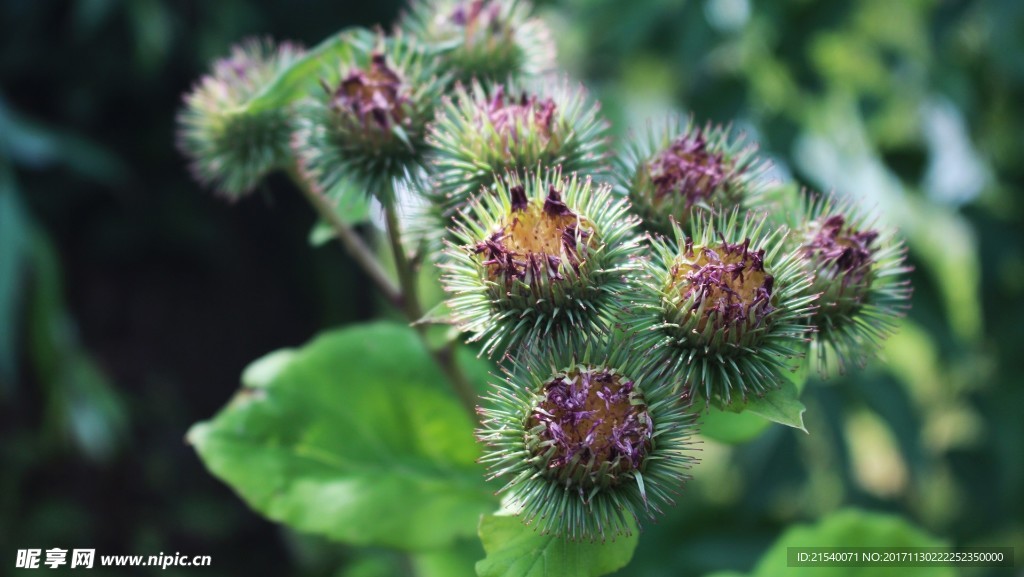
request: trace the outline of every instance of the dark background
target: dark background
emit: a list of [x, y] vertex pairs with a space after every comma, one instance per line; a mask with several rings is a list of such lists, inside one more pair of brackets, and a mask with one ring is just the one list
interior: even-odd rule
[[[342, 27], [392, 22], [400, 7], [395, 2], [283, 2], [118, 0], [40, 1], [0, 0], [0, 567], [13, 567], [16, 548], [95, 547], [99, 554], [210, 554], [215, 565], [201, 574], [343, 575], [352, 551], [284, 530], [249, 511], [230, 490], [207, 474], [183, 437], [190, 424], [209, 417], [232, 395], [245, 364], [272, 349], [300, 344], [321, 329], [374, 316], [373, 290], [339, 247], [307, 245], [313, 214], [284, 179], [273, 178], [255, 195], [231, 206], [193, 183], [174, 145], [174, 118], [184, 92], [233, 42], [255, 35], [297, 40], [309, 46]], [[618, 133], [670, 108], [746, 129], [776, 162], [777, 175], [863, 199], [908, 238], [916, 293], [907, 325], [885, 350], [890, 362], [812, 385], [805, 395], [810, 436], [775, 427], [743, 446], [708, 444], [688, 500], [645, 537], [628, 574], [697, 575], [716, 569], [748, 569], [784, 527], [848, 505], [893, 512], [956, 544], [1006, 544], [1024, 554], [1024, 386], [1024, 211], [1022, 207], [1024, 112], [1024, 4], [1014, 0], [786, 1], [781, 2], [564, 0], [539, 7], [557, 33], [561, 63], [596, 92]]]
[[[175, 146], [175, 115], [185, 91], [233, 42], [252, 35], [294, 38], [309, 46], [343, 26], [391, 21], [398, 7], [388, 3], [254, 2], [0, 2], [0, 115], [18, 131], [5, 131], [25, 224], [26, 259], [17, 278], [0, 278], [0, 284], [18, 284], [14, 315], [4, 317], [0, 330], [20, 335], [13, 380], [5, 373], [0, 408], [0, 513], [1, 575], [13, 566], [16, 547], [96, 547], [98, 554], [173, 553], [213, 555], [214, 568], [202, 573], [227, 575], [299, 573], [279, 528], [252, 513], [227, 488], [209, 475], [183, 437], [190, 423], [209, 417], [226, 401], [246, 363], [270, 350], [303, 342], [321, 328], [367, 318], [373, 314], [370, 287], [339, 247], [311, 250], [305, 239], [313, 214], [284, 181], [273, 180], [253, 198], [233, 206], [203, 191], [191, 179]], [[32, 253], [49, 244], [56, 280], [44, 288]], [[86, 354], [103, 375], [99, 384], [89, 386], [89, 369], [52, 367]], [[38, 312], [41, 291], [62, 291], [64, 301]], [[36, 347], [54, 349], [38, 360]], [[51, 348], [33, 341], [58, 341]]]

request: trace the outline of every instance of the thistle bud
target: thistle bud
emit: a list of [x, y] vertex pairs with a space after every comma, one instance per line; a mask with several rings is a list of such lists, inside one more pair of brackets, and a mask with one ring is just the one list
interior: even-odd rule
[[289, 110], [277, 107], [261, 110], [252, 110], [246, 105], [282, 71], [303, 53], [295, 44], [283, 43], [277, 46], [270, 40], [249, 40], [233, 48], [228, 57], [215, 61], [209, 74], [203, 77], [184, 98], [184, 107], [178, 115], [178, 147], [189, 160], [192, 171], [198, 181], [212, 187], [229, 199], [236, 200], [248, 193], [272, 170], [286, 166], [290, 157], [289, 145], [290, 127]]
[[506, 173], [560, 165], [565, 172], [594, 173], [606, 164], [606, 140], [607, 122], [600, 117], [597, 104], [591, 104], [583, 87], [573, 87], [567, 82], [534, 90], [524, 90], [514, 84], [498, 85], [488, 89], [476, 81], [468, 88], [458, 86], [452, 98], [445, 99], [430, 130], [429, 140], [435, 149], [435, 186], [431, 196], [434, 204], [446, 221], [483, 190], [492, 188], [496, 180]]
[[541, 531], [576, 540], [600, 540], [630, 531], [627, 519], [653, 518], [688, 478], [686, 471], [695, 459], [688, 455], [694, 424], [663, 372], [626, 341], [594, 345], [592, 341], [556, 339], [539, 349], [533, 350], [514, 360], [504, 383], [490, 394], [488, 408], [482, 410], [482, 427], [477, 436], [487, 447], [483, 460], [495, 478], [507, 479], [499, 492], [508, 495], [508, 505], [528, 524], [537, 523]]
[[425, 132], [441, 87], [431, 60], [406, 38], [402, 36], [380, 40], [372, 47], [353, 36], [350, 57], [339, 65], [337, 76], [321, 79], [322, 90], [299, 110], [292, 146], [302, 172], [317, 190], [329, 194], [337, 187], [354, 182], [376, 195], [391, 188], [385, 185], [392, 179], [415, 173], [422, 165], [426, 149]]
[[640, 332], [639, 341], [669, 361], [688, 393], [702, 394], [705, 399], [727, 404], [735, 398], [746, 400], [749, 394], [761, 394], [779, 386], [792, 358], [800, 356], [809, 331], [806, 322], [814, 310], [815, 295], [808, 290], [811, 280], [803, 271], [796, 256], [783, 251], [784, 230], [765, 232], [763, 218], [740, 218], [736, 211], [715, 218], [700, 217], [694, 224], [694, 236], [688, 236], [674, 223], [674, 241], [660, 238], [652, 240], [653, 257], [646, 265], [647, 271], [629, 323]]
[[636, 265], [631, 261], [639, 247], [635, 235], [636, 219], [628, 215], [626, 202], [613, 200], [608, 186], [593, 187], [589, 179], [581, 181], [575, 175], [564, 180], [556, 169], [544, 176], [508, 174], [507, 183], [498, 183], [495, 194], [477, 199], [468, 213], [461, 213], [452, 232], [456, 242], [449, 244], [442, 282], [449, 295], [448, 304], [459, 327], [471, 334], [470, 341], [484, 340], [484, 350], [490, 354], [559, 332], [581, 336], [608, 331], [626, 281], [623, 275]]
[[707, 126], [700, 128], [689, 122], [684, 125], [678, 119], [670, 119], [658, 126], [649, 125], [646, 133], [634, 138], [620, 161], [618, 173], [618, 188], [628, 196], [636, 213], [642, 217], [646, 230], [668, 235], [672, 234], [671, 220], [675, 220], [685, 232], [689, 232], [694, 220], [702, 214], [727, 213], [735, 208], [750, 209], [761, 204], [760, 179], [768, 166], [756, 157], [757, 145], [745, 142], [742, 136], [732, 137], [729, 128]]
[[549, 30], [541, 19], [531, 17], [532, 7], [529, 2], [516, 0], [417, 0], [411, 6], [411, 10], [403, 20], [402, 27], [415, 37], [429, 45], [436, 47], [442, 56], [442, 65], [446, 71], [451, 72], [453, 80], [465, 82], [475, 79], [488, 82], [503, 81], [509, 78], [538, 77], [555, 69], [555, 47]]
[[817, 330], [814, 336], [815, 357], [820, 371], [825, 371], [829, 357], [834, 357], [841, 370], [850, 360], [861, 365], [877, 351], [882, 340], [892, 333], [908, 307], [911, 288], [906, 275], [911, 269], [904, 264], [905, 248], [892, 232], [877, 227], [852, 205], [824, 197], [803, 197], [803, 209], [798, 212], [797, 233], [793, 239], [803, 267], [813, 279], [807, 291], [820, 294], [819, 305], [810, 322]]

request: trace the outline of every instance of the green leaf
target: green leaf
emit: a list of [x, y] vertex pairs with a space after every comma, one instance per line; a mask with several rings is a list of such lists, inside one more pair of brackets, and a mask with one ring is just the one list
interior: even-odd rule
[[381, 555], [377, 556], [370, 556], [359, 558], [354, 561], [338, 574], [341, 577], [393, 577], [404, 573], [401, 558], [395, 555]]
[[473, 422], [444, 384], [444, 378], [412, 330], [390, 322], [355, 326], [323, 334], [304, 347], [285, 353], [277, 352], [254, 363], [244, 374], [248, 384], [213, 420], [195, 425], [187, 436], [211, 472], [234, 488], [249, 505], [272, 520], [354, 545], [380, 545], [416, 551], [446, 546], [458, 537], [472, 535], [479, 516], [495, 507], [495, 500], [476, 461], [480, 453], [472, 435]]
[[308, 238], [309, 244], [314, 247], [318, 247], [328, 243], [335, 238], [335, 231], [330, 225], [322, 219], [318, 219], [314, 225], [310, 230]]
[[[735, 402], [729, 405], [721, 406], [714, 404], [701, 417], [701, 434], [709, 438], [726, 443], [735, 444], [750, 441], [764, 431], [772, 421], [807, 432], [803, 422], [803, 414], [806, 409], [799, 398], [808, 377], [807, 368], [809, 363], [804, 362], [798, 371], [787, 373], [787, 378], [779, 389], [772, 391], [761, 397], [756, 397], [745, 403]], [[695, 410], [703, 410], [703, 405], [699, 405]]]
[[422, 316], [415, 324], [432, 324], [449, 325], [454, 324], [452, 313], [447, 301], [441, 301]]
[[414, 554], [412, 561], [415, 570], [415, 574], [419, 577], [476, 577], [474, 564], [485, 555], [478, 539], [470, 540], [460, 540], [455, 546], [440, 550]]
[[267, 354], [248, 365], [243, 371], [241, 378], [242, 385], [249, 388], [262, 388], [267, 386], [276, 378], [278, 374], [292, 362], [296, 353], [295, 349], [281, 349]]
[[771, 421], [751, 412], [737, 413], [722, 410], [713, 406], [700, 416], [700, 434], [710, 439], [729, 444], [739, 444], [751, 441], [758, 436], [771, 425]]
[[320, 76], [317, 72], [329, 71], [336, 74], [337, 63], [349, 57], [354, 45], [371, 46], [376, 38], [375, 34], [363, 28], [349, 28], [329, 37], [284, 69], [259, 93], [246, 104], [245, 109], [251, 113], [279, 107], [288, 104], [304, 97], [318, 81]]
[[833, 513], [815, 525], [800, 525], [789, 528], [764, 555], [752, 575], [757, 576], [798, 575], [857, 577], [954, 577], [957, 573], [955, 569], [948, 567], [787, 567], [787, 547], [940, 547], [948, 544], [927, 534], [900, 517], [851, 509]]
[[728, 410], [736, 413], [745, 411], [752, 414], [760, 416], [770, 421], [775, 422], [807, 432], [803, 422], [803, 414], [806, 408], [799, 399], [799, 392], [793, 382], [785, 379], [779, 389], [774, 390], [760, 397], [754, 397], [745, 403], [734, 403], [728, 406]]
[[606, 542], [577, 542], [550, 535], [541, 535], [535, 528], [527, 526], [516, 516], [499, 514], [486, 516], [481, 520], [479, 534], [487, 556], [476, 564], [478, 577], [597, 577], [611, 573], [625, 566], [631, 559], [638, 542], [638, 532]]

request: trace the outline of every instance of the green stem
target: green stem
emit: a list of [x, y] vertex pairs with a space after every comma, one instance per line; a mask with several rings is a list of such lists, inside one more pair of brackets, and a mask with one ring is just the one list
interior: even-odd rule
[[472, 385], [456, 361], [454, 343], [448, 343], [439, 349], [431, 348], [426, 335], [427, 326], [419, 322], [424, 315], [418, 296], [415, 266], [410, 261], [402, 245], [400, 227], [394, 201], [393, 189], [389, 191], [388, 201], [384, 203], [388, 236], [396, 267], [399, 283], [397, 287], [377, 259], [374, 253], [354, 230], [338, 216], [334, 208], [325, 196], [315, 191], [297, 170], [293, 169], [288, 172], [294, 182], [320, 217], [331, 226], [337, 238], [390, 302], [403, 311], [408, 320], [415, 328], [419, 337], [449, 381], [453, 389], [470, 414], [475, 418], [477, 396]]
[[361, 267], [388, 300], [396, 306], [402, 307], [404, 299], [401, 291], [392, 281], [375, 256], [373, 252], [351, 226], [346, 223], [340, 218], [328, 199], [322, 194], [315, 191], [298, 172], [293, 170], [290, 174], [295, 184], [299, 188], [320, 217], [330, 225], [334, 232], [336, 237], [346, 249], [348, 253]]
[[423, 312], [419, 303], [415, 272], [410, 263], [402, 243], [400, 225], [394, 200], [391, 199], [384, 203], [385, 211], [386, 227], [398, 277], [400, 289], [403, 297], [403, 309], [410, 321], [415, 323], [423, 317]]
[[456, 360], [454, 343], [450, 342], [438, 349], [432, 348], [427, 340], [427, 325], [418, 322], [424, 316], [418, 296], [416, 272], [405, 251], [401, 238], [401, 231], [393, 194], [385, 204], [385, 216], [388, 235], [395, 263], [403, 298], [403, 310], [439, 367], [445, 374], [460, 400], [471, 415], [475, 418], [477, 397], [475, 390]]
[[[452, 343], [448, 343], [439, 349], [431, 349], [431, 353], [435, 361], [448, 378], [454, 391], [465, 408], [475, 421], [478, 417], [476, 409], [478, 397], [474, 388], [458, 363], [455, 356], [456, 349]], [[425, 325], [418, 325], [417, 330], [426, 347], [430, 344], [426, 342]]]

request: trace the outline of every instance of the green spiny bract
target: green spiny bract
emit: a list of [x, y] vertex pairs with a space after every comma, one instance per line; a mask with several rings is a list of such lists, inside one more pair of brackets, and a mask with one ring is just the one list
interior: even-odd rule
[[452, 80], [466, 82], [476, 78], [482, 81], [503, 81], [509, 78], [524, 78], [541, 76], [555, 69], [555, 48], [549, 29], [541, 19], [531, 17], [532, 8], [529, 2], [516, 0], [414, 0], [401, 25], [404, 30], [432, 47], [441, 57], [441, 66], [452, 75]]
[[421, 49], [407, 38], [397, 35], [368, 45], [353, 37], [350, 56], [329, 78], [320, 79], [323, 89], [299, 107], [292, 146], [305, 179], [319, 192], [330, 194], [336, 187], [352, 184], [363, 187], [367, 192], [379, 195], [391, 190], [390, 181], [421, 172], [427, 147], [425, 141], [426, 125], [433, 114], [443, 82], [437, 77], [434, 59], [426, 56]]
[[749, 209], [761, 204], [760, 185], [767, 165], [756, 156], [757, 144], [745, 142], [743, 135], [734, 137], [729, 127], [696, 126], [692, 120], [685, 123], [676, 117], [670, 117], [657, 124], [649, 123], [645, 131], [631, 139], [619, 161], [617, 169], [618, 189], [628, 195], [635, 213], [642, 217], [646, 230], [667, 235], [672, 234], [671, 220], [675, 220], [686, 232], [690, 231], [694, 219], [704, 213], [726, 213], [734, 208]]
[[271, 82], [281, 70], [285, 69], [303, 53], [295, 44], [286, 43], [276, 46], [271, 40], [249, 40], [233, 48], [229, 56], [215, 61], [209, 74], [203, 77], [184, 98], [185, 105], [177, 117], [179, 149], [188, 157], [193, 174], [202, 184], [214, 187], [219, 193], [234, 201], [253, 190], [270, 171], [287, 166], [290, 160], [289, 141], [291, 130], [288, 109], [279, 107], [258, 111], [248, 110], [247, 103]]
[[541, 531], [574, 540], [601, 540], [630, 532], [633, 519], [652, 518], [673, 501], [672, 497], [689, 477], [686, 472], [695, 460], [691, 455], [694, 422], [663, 369], [624, 339], [579, 340], [559, 337], [523, 352], [513, 359], [503, 382], [494, 387], [485, 401], [478, 438], [487, 446], [481, 462], [487, 465], [491, 476], [506, 481], [498, 493], [506, 495], [506, 506]]
[[527, 87], [514, 83], [485, 87], [475, 81], [467, 88], [458, 85], [450, 98], [445, 98], [430, 129], [428, 140], [434, 149], [433, 160], [434, 187], [430, 192], [432, 203], [446, 221], [478, 194], [486, 194], [506, 172], [560, 166], [566, 173], [579, 172], [596, 176], [607, 162], [607, 122], [599, 115], [599, 107], [591, 102], [583, 88], [563, 81], [554, 84], [544, 83]]
[[646, 262], [640, 290], [629, 308], [630, 312], [626, 325], [638, 332], [639, 343], [667, 359], [686, 391], [721, 405], [736, 399], [745, 400], [752, 394], [759, 395], [778, 387], [795, 357], [801, 356], [806, 347], [809, 320], [816, 296], [809, 291], [810, 277], [804, 272], [797, 256], [784, 250], [785, 228], [766, 233], [764, 219], [749, 214], [744, 218], [735, 210], [717, 217], [699, 217], [693, 224], [693, 236], [688, 236], [673, 222], [674, 240], [659, 237], [651, 240], [652, 258]]
[[893, 331], [908, 307], [911, 290], [907, 274], [911, 269], [904, 264], [905, 247], [892, 230], [881, 228], [851, 203], [837, 200], [829, 196], [802, 194], [801, 199], [802, 208], [794, 214], [795, 221], [791, 244], [797, 252], [806, 271], [813, 278], [807, 293], [820, 293], [817, 310], [809, 322], [816, 328], [813, 340], [816, 361], [819, 371], [825, 372], [830, 357], [834, 357], [841, 370], [850, 360], [860, 365], [876, 353], [882, 341]]
[[551, 170], [544, 174], [528, 174], [522, 178], [512, 172], [496, 186], [495, 193], [480, 198], [458, 217], [452, 232], [455, 242], [448, 242], [442, 280], [453, 317], [460, 329], [469, 332], [471, 341], [482, 340], [488, 354], [563, 333], [581, 337], [609, 331], [628, 282], [624, 276], [636, 266], [633, 258], [638, 250], [637, 219], [629, 215], [627, 202], [613, 198], [608, 186], [592, 186], [590, 179], [580, 180], [576, 175], [563, 179], [560, 170]]

